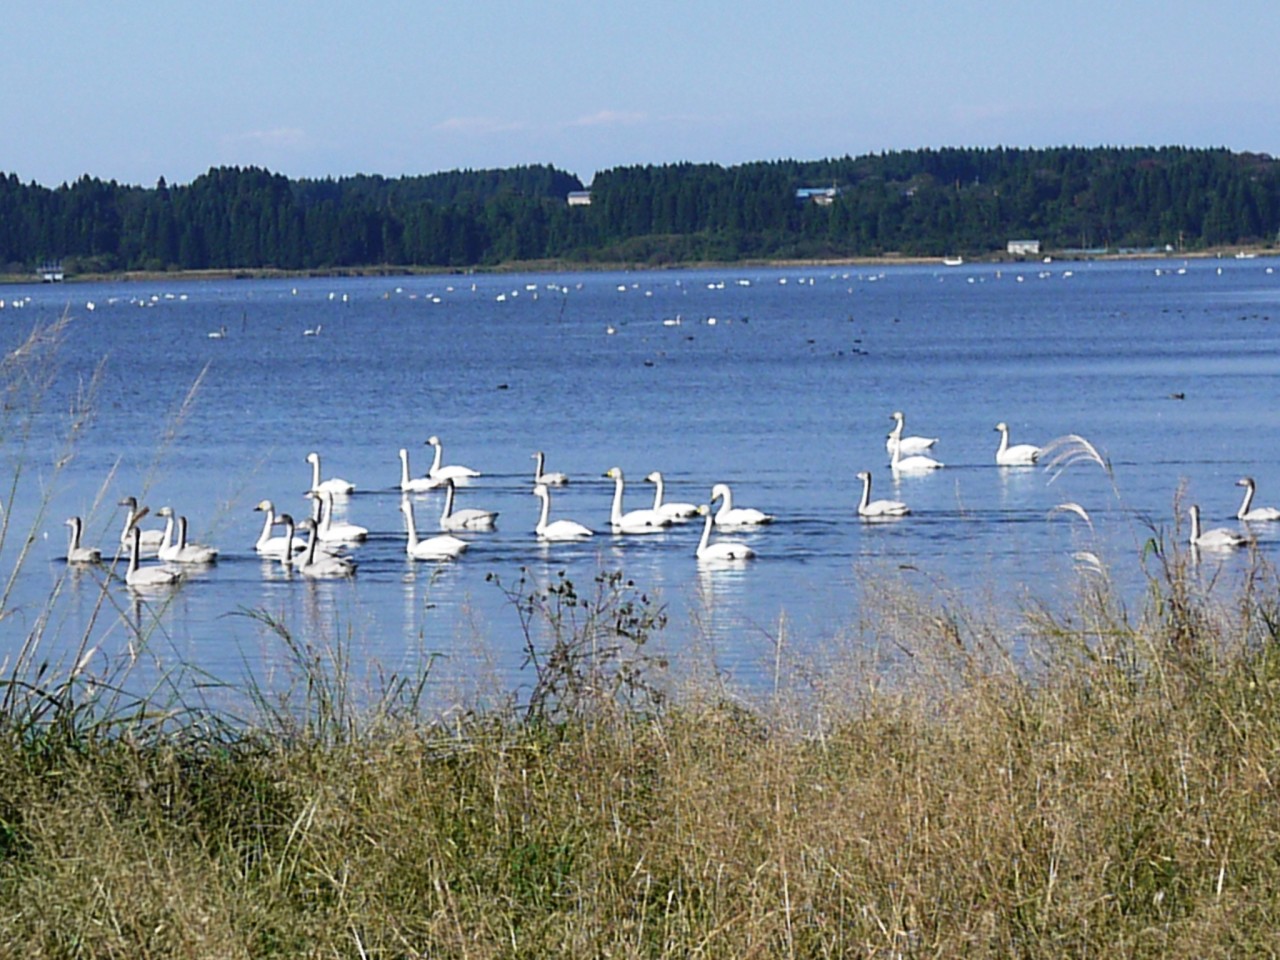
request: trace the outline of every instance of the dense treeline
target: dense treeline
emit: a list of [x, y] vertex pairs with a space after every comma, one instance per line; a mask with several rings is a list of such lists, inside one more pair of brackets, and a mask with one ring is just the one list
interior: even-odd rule
[[[88, 177], [52, 189], [0, 175], [0, 262], [9, 273], [25, 273], [44, 260], [59, 259], [69, 271], [258, 268], [301, 270], [384, 265], [458, 267], [547, 258], [649, 262], [831, 256], [981, 254], [1002, 251], [1010, 238], [1038, 238], [1046, 249], [1175, 247], [1186, 251], [1237, 243], [1272, 243], [1280, 226], [1280, 164], [1268, 155], [1185, 148], [954, 149], [908, 151], [809, 162], [771, 161], [729, 167], [707, 164], [620, 167], [595, 175], [590, 206], [568, 206], [567, 195], [583, 188], [577, 177], [546, 165], [390, 179], [376, 176], [295, 181], [259, 168], [216, 168], [184, 185], [129, 186]], [[801, 188], [832, 188], [825, 204], [796, 198]]]

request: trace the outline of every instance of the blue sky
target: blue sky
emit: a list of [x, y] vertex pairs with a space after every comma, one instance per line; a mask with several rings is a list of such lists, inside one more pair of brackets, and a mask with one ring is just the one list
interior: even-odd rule
[[662, 0], [641, 4], [497, 0], [445, 3], [434, 0], [152, 2], [85, 2], [32, 5], [6, 16], [0, 53], [0, 171], [52, 186], [85, 174], [132, 184], [187, 183], [214, 165], [257, 165], [296, 178], [372, 173], [393, 176], [547, 162], [589, 181], [594, 171], [620, 165], [690, 161], [729, 164], [786, 157], [805, 159], [941, 146], [1182, 145], [1280, 154], [1280, 18], [1274, 0], [1162, 0], [1025, 0], [758, 3], [753, 0]]

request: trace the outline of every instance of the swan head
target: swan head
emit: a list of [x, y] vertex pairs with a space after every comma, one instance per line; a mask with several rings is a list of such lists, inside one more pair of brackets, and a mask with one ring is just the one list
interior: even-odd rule
[[723, 483], [718, 483], [713, 486], [710, 499], [713, 502], [718, 499], [722, 499], [728, 496], [729, 490], [728, 486]]
[[319, 457], [318, 453], [314, 452], [309, 452], [305, 458], [307, 463], [317, 464], [319, 461]]
[[904, 420], [904, 415], [902, 411], [895, 411], [890, 415], [890, 419], [900, 422]]
[[282, 513], [276, 517], [274, 525], [287, 526], [296, 526], [292, 515], [288, 513]]
[[425, 445], [431, 445], [429, 446], [437, 447], [441, 445], [441, 442], [438, 436], [432, 435], [425, 441]]
[[263, 499], [254, 507], [254, 511], [265, 512], [275, 510], [272, 501], [268, 499]]
[[1251, 477], [1244, 477], [1236, 481], [1236, 486], [1248, 487], [1253, 488], [1255, 485], [1255, 480]]
[[871, 478], [869, 471], [860, 471], [856, 474], [856, 478], [865, 482], [869, 481]]
[[621, 468], [615, 466], [608, 469], [603, 475], [604, 477], [617, 480], [623, 478], [623, 474]]
[[156, 516], [169, 517], [173, 517], [173, 511], [171, 507], [166, 505], [159, 508], [156, 512]]
[[310, 531], [315, 529], [316, 523], [309, 517], [305, 518], [296, 525], [296, 529], [304, 531]]
[[545, 499], [549, 498], [549, 488], [544, 484], [535, 484], [532, 491], [533, 494], [541, 499]]
[[137, 498], [133, 496], [128, 496], [121, 499], [118, 503], [118, 505], [127, 507], [133, 510], [136, 510], [138, 506]]
[[709, 516], [711, 512], [710, 506], [706, 504], [700, 504], [697, 509], [697, 515], [703, 517]]
[[994, 430], [1001, 432], [1008, 432], [1008, 427], [1005, 422], [1001, 421], [995, 425]]
[[648, 482], [657, 483], [662, 481], [662, 474], [658, 471], [652, 471], [644, 477], [644, 480]]

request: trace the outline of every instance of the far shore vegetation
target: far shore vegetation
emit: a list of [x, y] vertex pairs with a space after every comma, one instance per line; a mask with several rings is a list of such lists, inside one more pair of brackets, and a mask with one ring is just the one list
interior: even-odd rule
[[[55, 583], [42, 610], [0, 608], [4, 633], [0, 711], [0, 955], [28, 957], [858, 957], [1190, 958], [1276, 955], [1280, 923], [1280, 584], [1261, 555], [1236, 579], [1187, 548], [1183, 531], [1135, 523], [1132, 556], [1081, 554], [1074, 599], [1051, 605], [1031, 599], [1010, 610], [888, 571], [861, 581], [860, 614], [814, 662], [793, 656], [785, 621], [772, 638], [768, 689], [743, 691], [717, 669], [713, 650], [672, 663], [661, 640], [669, 612], [616, 570], [586, 582], [492, 581], [512, 605], [511, 627], [528, 656], [525, 682], [430, 707], [431, 661], [403, 675], [353, 667], [354, 638], [338, 627], [321, 637], [259, 609], [247, 611], [287, 665], [266, 687], [251, 678], [236, 690], [184, 671], [144, 677], [153, 625], [145, 601], [136, 613], [106, 566], [84, 571], [100, 581], [99, 627], [72, 641], [53, 632], [64, 591]], [[81, 433], [93, 428], [95, 384], [58, 421], [65, 450], [53, 464], [24, 464], [23, 438], [53, 422], [43, 403], [66, 323], [39, 329], [0, 366], [5, 464], [15, 475], [36, 467], [47, 499]], [[20, 574], [36, 532], [10, 528], [11, 499], [0, 532], [7, 583]], [[1052, 456], [1053, 469], [1111, 469], [1083, 438], [1067, 438]], [[1135, 564], [1146, 589], [1121, 597], [1108, 570]]]
[[0, 174], [0, 277], [28, 280], [43, 267], [57, 265], [66, 277], [209, 275], [223, 276], [372, 274], [427, 270], [660, 268], [704, 264], [901, 262], [963, 257], [970, 260], [1013, 259], [1009, 244], [1029, 240], [1054, 258], [1153, 255], [1192, 256], [1217, 251], [1272, 251], [1280, 240], [1280, 162], [1266, 154], [1177, 147], [940, 148], [811, 161], [780, 160], [729, 166], [687, 163], [623, 167], [597, 172], [589, 186], [564, 171], [544, 165], [390, 178], [368, 175], [297, 181], [261, 168], [215, 167], [189, 184], [124, 185], [88, 176], [53, 189]]

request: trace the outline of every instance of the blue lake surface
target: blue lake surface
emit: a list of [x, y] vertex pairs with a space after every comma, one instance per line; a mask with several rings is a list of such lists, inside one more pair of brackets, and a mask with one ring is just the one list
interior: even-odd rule
[[[279, 643], [252, 612], [265, 613], [316, 644], [346, 642], [361, 669], [404, 669], [435, 655], [441, 685], [515, 684], [525, 648], [517, 615], [488, 575], [547, 583], [561, 571], [582, 587], [602, 571], [620, 570], [669, 611], [665, 647], [710, 646], [718, 669], [747, 685], [764, 679], [782, 623], [789, 649], [802, 656], [837, 641], [866, 613], [862, 584], [900, 576], [917, 589], [1016, 607], [1028, 595], [1055, 602], [1070, 593], [1075, 551], [1096, 551], [1126, 584], [1138, 585], [1137, 557], [1150, 525], [1172, 531], [1176, 492], [1200, 504], [1209, 524], [1234, 526], [1243, 474], [1257, 478], [1260, 503], [1280, 503], [1280, 279], [1267, 259], [1152, 262], [709, 270], [612, 273], [118, 283], [1, 287], [0, 336], [9, 382], [33, 361], [12, 355], [32, 329], [70, 317], [31, 436], [22, 442], [25, 389], [10, 390], [3, 445], [6, 481], [18, 469], [0, 561], [7, 580], [29, 528], [37, 532], [0, 619], [0, 650], [10, 661], [35, 630], [49, 659], [75, 655], [86, 635], [104, 659], [135, 653], [139, 623], [160, 665], [180, 661], [233, 681], [249, 671], [270, 686]], [[194, 538], [221, 548], [219, 563], [197, 571], [169, 598], [138, 601], [118, 582], [100, 597], [101, 571], [66, 572], [66, 516], [86, 517], [86, 541], [114, 552], [127, 494], [189, 516]], [[308, 583], [254, 554], [260, 498], [306, 516], [307, 452], [358, 487], [340, 511], [371, 530], [353, 582]], [[715, 570], [694, 561], [700, 521], [651, 537], [609, 535], [610, 466], [623, 468], [628, 509], [652, 500], [648, 471], [663, 471], [669, 499], [704, 503], [714, 482], [730, 482], [736, 503], [776, 514], [776, 524], [734, 535], [758, 552], [749, 564]], [[442, 438], [446, 460], [481, 470], [457, 504], [500, 511], [496, 532], [465, 534], [472, 547], [456, 564], [413, 563], [405, 558], [397, 449], [408, 448], [415, 475], [428, 468], [431, 434]], [[1005, 420], [1016, 443], [1081, 434], [1113, 464], [1115, 482], [1094, 464], [1075, 464], [1056, 477], [1044, 468], [996, 468], [994, 423]], [[587, 543], [539, 545], [532, 532], [538, 508], [530, 484], [536, 449], [572, 482], [553, 493], [552, 513], [591, 525], [598, 535]], [[907, 433], [935, 436], [943, 470], [894, 480], [884, 447], [892, 410], [905, 411]], [[873, 496], [906, 500], [913, 513], [896, 523], [858, 522], [861, 469], [873, 471]], [[435, 532], [443, 495], [413, 497], [420, 532]], [[94, 415], [68, 445], [69, 410], [86, 394]], [[1280, 524], [1253, 526], [1264, 559], [1280, 552]], [[1205, 560], [1229, 576], [1248, 565], [1245, 554]], [[1078, 502], [1093, 516], [1093, 529], [1054, 506]], [[46, 625], [40, 622], [51, 590], [63, 590]]]

